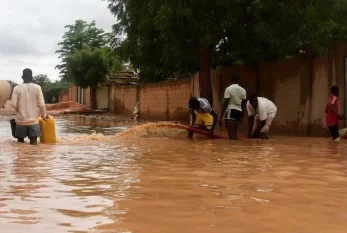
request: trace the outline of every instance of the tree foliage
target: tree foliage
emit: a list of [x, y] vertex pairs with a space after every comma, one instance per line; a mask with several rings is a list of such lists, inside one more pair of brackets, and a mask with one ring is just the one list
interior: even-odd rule
[[34, 83], [41, 86], [43, 93], [44, 98], [46, 103], [50, 103], [57, 102], [59, 99], [60, 94], [64, 91], [68, 89], [69, 85], [68, 83], [63, 82], [59, 81], [53, 82], [48, 77], [46, 74], [39, 74], [33, 77], [33, 83]]
[[60, 49], [56, 51], [56, 52], [61, 60], [61, 64], [57, 65], [56, 68], [60, 70], [61, 79], [62, 78], [65, 80], [69, 80], [68, 71], [66, 66], [67, 58], [76, 51], [82, 50], [85, 45], [87, 45], [93, 48], [102, 48], [110, 43], [110, 35], [103, 30], [96, 27], [95, 21], [88, 23], [82, 20], [77, 20], [74, 25], [70, 25], [64, 26], [67, 30], [63, 36], [63, 41], [59, 43]]
[[51, 103], [58, 102], [60, 94], [65, 91], [68, 90], [69, 86], [69, 84], [65, 82], [62, 82], [58, 81], [56, 82], [47, 84], [44, 88], [43, 91], [44, 96], [46, 103]]
[[33, 77], [33, 83], [34, 83], [41, 86], [43, 88], [47, 85], [51, 83], [51, 81], [46, 74], [40, 74]]
[[85, 88], [91, 87], [91, 105], [92, 109], [96, 109], [96, 92], [95, 90], [98, 86], [101, 83], [106, 80], [107, 75], [113, 72], [119, 71], [122, 67], [115, 55], [111, 52], [110, 48], [93, 48], [86, 46], [81, 50], [77, 50], [67, 58], [67, 67], [71, 81], [80, 87]]
[[89, 88], [87, 87], [96, 88], [101, 82], [105, 81], [106, 77], [110, 72], [114, 71], [119, 64], [112, 54], [109, 48], [92, 48], [86, 45], [82, 50], [78, 50], [67, 58], [67, 68], [70, 76], [73, 83], [83, 88]]
[[238, 64], [255, 64], [260, 61], [277, 59], [283, 57], [296, 55], [301, 48], [307, 44], [311, 44], [314, 52], [318, 54], [326, 52], [330, 44], [334, 39], [346, 39], [346, 0], [317, 0], [313, 1], [305, 0], [210, 0], [181, 0], [171, 1], [149, 0], [107, 0], [109, 4], [109, 9], [118, 20], [114, 27], [115, 38], [114, 45], [123, 59], [130, 60], [134, 67], [140, 71], [140, 77], [142, 81], [154, 81], [163, 80], [173, 75], [178, 76], [184, 76], [200, 71], [200, 91], [202, 95], [208, 95], [212, 93], [209, 77], [209, 68]]

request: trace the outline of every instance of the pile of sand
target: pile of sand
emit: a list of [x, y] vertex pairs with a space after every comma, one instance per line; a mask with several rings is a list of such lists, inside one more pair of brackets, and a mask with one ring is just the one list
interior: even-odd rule
[[65, 111], [63, 110], [78, 111], [87, 110], [87, 107], [84, 105], [80, 104], [76, 102], [70, 101], [66, 102], [61, 102], [56, 104], [48, 105], [47, 105], [46, 109], [49, 111]]

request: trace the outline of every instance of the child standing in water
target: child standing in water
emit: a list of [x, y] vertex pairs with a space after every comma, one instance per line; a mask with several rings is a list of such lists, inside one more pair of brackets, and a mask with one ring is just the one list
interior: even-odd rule
[[336, 86], [332, 86], [331, 89], [331, 94], [326, 105], [325, 114], [326, 112], [326, 123], [329, 130], [331, 136], [334, 141], [339, 141], [340, 139], [338, 124], [338, 120], [343, 120], [345, 115], [341, 115], [338, 113], [339, 109], [339, 99], [338, 101], [339, 93], [339, 88]]

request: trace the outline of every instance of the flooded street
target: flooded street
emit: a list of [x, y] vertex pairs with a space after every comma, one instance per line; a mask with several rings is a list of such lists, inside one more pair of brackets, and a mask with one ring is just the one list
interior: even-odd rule
[[270, 232], [293, 233], [347, 233], [347, 142], [334, 143], [327, 139], [292, 138], [280, 137], [266, 141], [246, 140], [235, 142], [220, 140], [196, 139], [192, 141], [185, 139], [184, 135], [173, 138], [160, 138], [105, 140], [74, 140], [75, 136], [93, 132], [111, 135], [127, 129], [124, 123], [102, 123], [90, 121], [58, 119], [57, 124], [57, 134], [61, 141], [56, 145], [40, 145], [36, 147], [16, 143], [12, 137], [8, 120], [0, 120], [0, 215], [1, 233], [63, 233], [67, 232], [116, 233], [175, 233], [179, 232], [192, 233], [266, 233]]

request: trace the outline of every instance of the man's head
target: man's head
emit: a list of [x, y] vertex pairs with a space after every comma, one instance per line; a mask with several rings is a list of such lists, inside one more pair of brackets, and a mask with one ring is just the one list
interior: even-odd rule
[[24, 69], [23, 72], [23, 74], [22, 78], [25, 83], [29, 83], [32, 82], [33, 78], [32, 74], [32, 70], [27, 68], [28, 69]]
[[338, 97], [339, 95], [339, 90], [338, 86], [335, 85], [331, 87], [331, 94], [333, 94], [333, 95]]
[[197, 98], [195, 97], [191, 97], [189, 101], [188, 106], [190, 109], [196, 110], [200, 108], [200, 104]]
[[257, 108], [258, 106], [258, 99], [256, 94], [250, 94], [248, 97], [248, 98], [249, 103], [254, 107], [252, 108]]
[[240, 77], [237, 75], [232, 75], [231, 79], [232, 81], [232, 83], [237, 84], [240, 82]]

